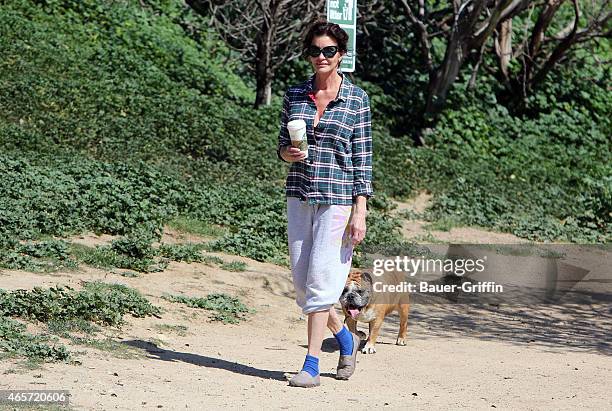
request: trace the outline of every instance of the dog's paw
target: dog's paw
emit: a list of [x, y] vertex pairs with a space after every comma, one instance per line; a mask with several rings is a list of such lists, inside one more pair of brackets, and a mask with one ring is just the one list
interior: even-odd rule
[[364, 354], [372, 354], [376, 353], [376, 349], [375, 347], [368, 344], [366, 344], [366, 346], [360, 351]]
[[407, 344], [405, 340], [406, 339], [400, 338], [398, 338], [396, 342], [396, 345], [402, 346], [406, 346]]
[[357, 331], [356, 335], [363, 341], [364, 339], [365, 341], [367, 337], [366, 334], [362, 331]]

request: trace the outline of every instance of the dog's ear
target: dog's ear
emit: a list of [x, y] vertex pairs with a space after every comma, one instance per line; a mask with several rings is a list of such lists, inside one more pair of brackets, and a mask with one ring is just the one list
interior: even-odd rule
[[362, 272], [361, 276], [361, 280], [362, 284], [364, 284], [368, 283], [371, 288], [373, 281], [371, 275], [367, 272]]

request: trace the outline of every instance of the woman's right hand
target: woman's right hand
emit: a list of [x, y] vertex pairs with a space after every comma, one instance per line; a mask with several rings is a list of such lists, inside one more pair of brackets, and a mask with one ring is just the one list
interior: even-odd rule
[[281, 147], [280, 154], [283, 159], [288, 162], [298, 162], [303, 160], [306, 158], [306, 154], [298, 149], [300, 148], [290, 146]]

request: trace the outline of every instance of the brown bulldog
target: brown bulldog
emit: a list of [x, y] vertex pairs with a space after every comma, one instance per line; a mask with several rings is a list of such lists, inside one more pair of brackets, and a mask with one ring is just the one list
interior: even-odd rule
[[[368, 272], [351, 272], [349, 276], [339, 301], [345, 315], [345, 322], [350, 331], [365, 339], [365, 334], [356, 330], [357, 321], [369, 323], [369, 334], [366, 344], [362, 350], [363, 354], [371, 354], [376, 352], [376, 341], [385, 317], [394, 311], [398, 311], [400, 317], [399, 322], [399, 333], [396, 341], [396, 345], [405, 346], [406, 341], [409, 311], [408, 293], [392, 293], [374, 292], [372, 278]], [[384, 279], [376, 278], [386, 284], [398, 284], [401, 280], [402, 276], [397, 273], [390, 273]]]

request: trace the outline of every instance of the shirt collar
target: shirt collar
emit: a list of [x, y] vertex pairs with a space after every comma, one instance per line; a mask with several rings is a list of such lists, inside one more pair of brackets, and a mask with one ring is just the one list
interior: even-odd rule
[[[349, 95], [349, 89], [350, 81], [346, 75], [342, 71], [338, 70], [338, 74], [341, 76], [342, 80], [337, 97], [333, 101], [340, 100], [345, 102]], [[304, 90], [307, 95], [311, 93], [315, 90], [315, 84], [314, 84], [316, 73], [309, 78], [310, 79], [306, 82], [306, 86]]]

